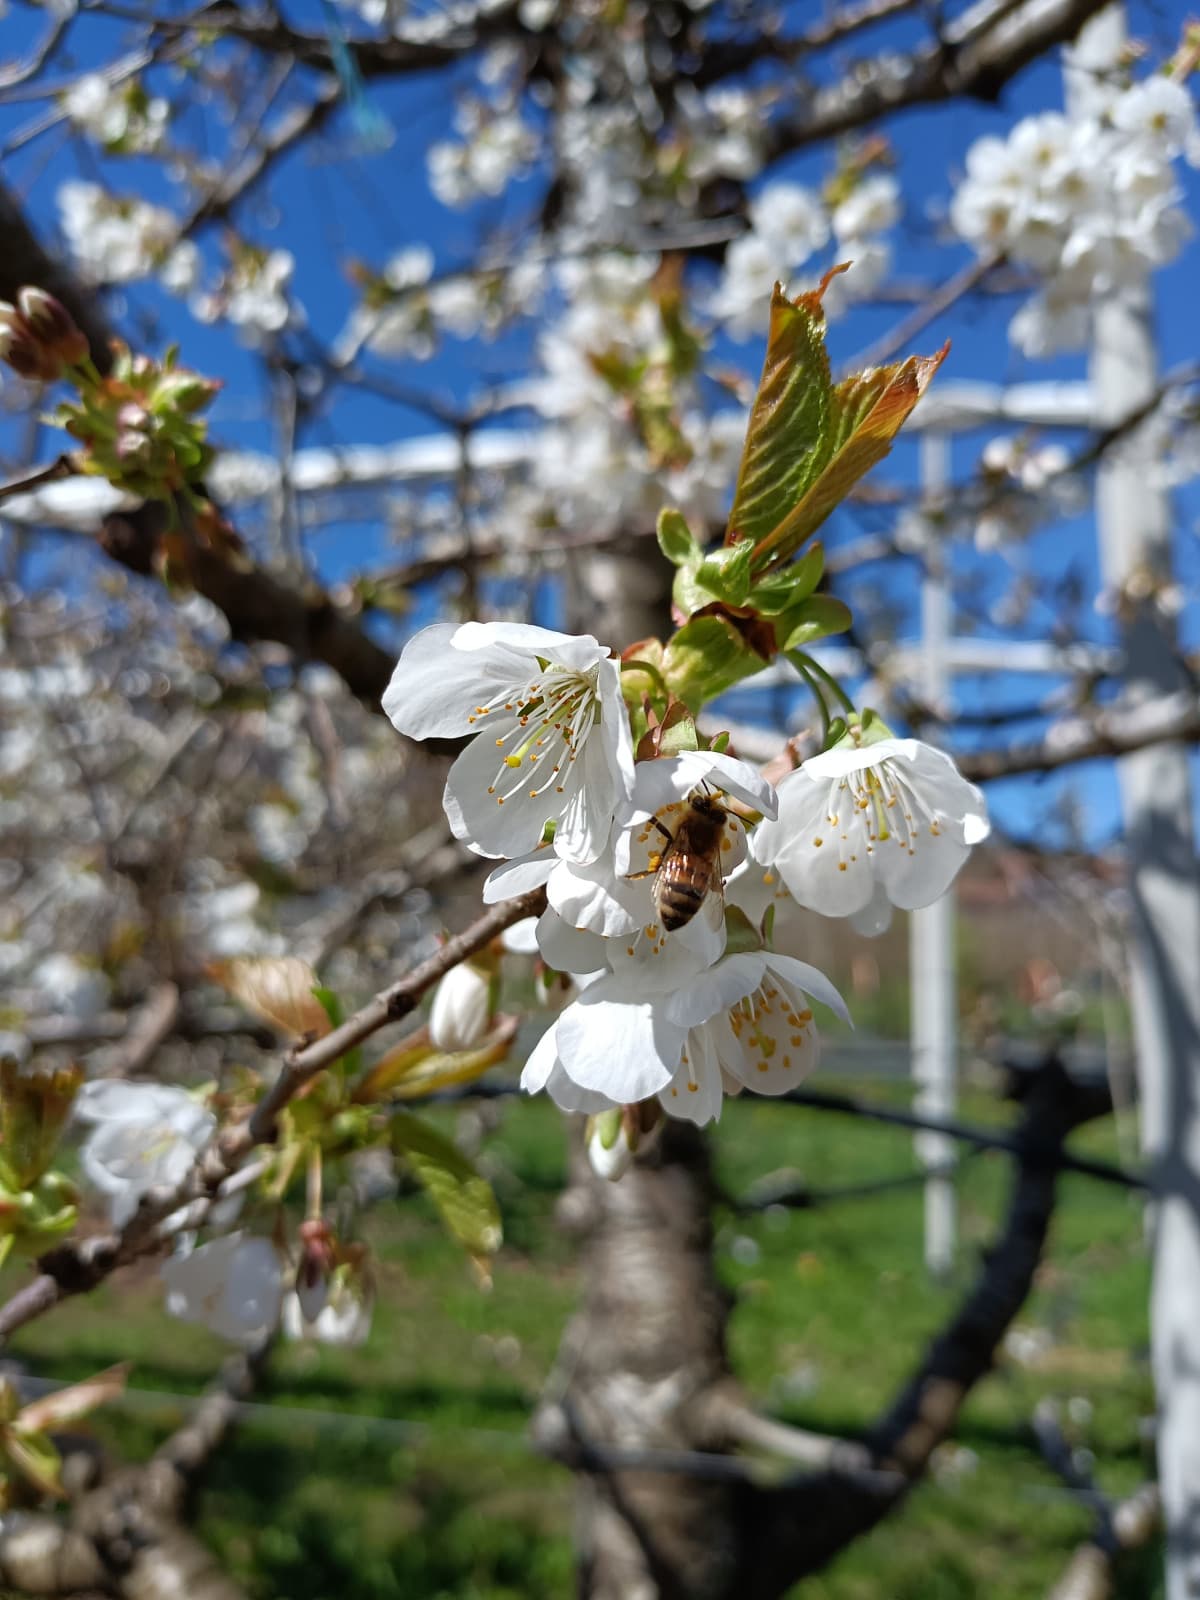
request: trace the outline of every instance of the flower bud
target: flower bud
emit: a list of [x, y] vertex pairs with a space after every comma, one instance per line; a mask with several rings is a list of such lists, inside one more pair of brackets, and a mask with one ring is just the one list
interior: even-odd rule
[[82, 1069], [75, 1065], [52, 1068], [22, 1069], [12, 1057], [1, 1057], [0, 1062], [0, 1177], [7, 1188], [17, 1191], [29, 1188], [46, 1172], [54, 1156], [61, 1132], [69, 1115], [83, 1077]]
[[457, 1052], [471, 1049], [480, 1043], [487, 1034], [491, 1015], [491, 982], [488, 975], [472, 963], [465, 962], [452, 969], [441, 979], [435, 992], [429, 1022], [430, 1037], [436, 1048], [444, 1052]]
[[188, 415], [195, 414], [209, 405], [221, 388], [220, 381], [205, 378], [191, 370], [177, 369], [162, 375], [155, 387], [151, 403], [153, 410], [158, 413], [171, 410]]
[[17, 303], [20, 312], [32, 335], [66, 365], [75, 365], [85, 360], [90, 353], [88, 340], [62, 303], [44, 290], [31, 286], [25, 286], [18, 292]]
[[306, 1220], [298, 1229], [301, 1246], [300, 1259], [296, 1271], [295, 1288], [305, 1320], [312, 1321], [319, 1315], [327, 1300], [330, 1276], [336, 1265], [336, 1245], [331, 1227], [323, 1218]]
[[135, 431], [126, 431], [118, 435], [115, 444], [115, 454], [124, 467], [149, 467], [153, 458], [154, 446], [153, 440], [146, 434]]
[[652, 1100], [633, 1105], [616, 1107], [588, 1118], [585, 1133], [586, 1150], [595, 1175], [615, 1183], [628, 1171], [638, 1153], [644, 1152], [653, 1146], [660, 1134], [663, 1121], [661, 1110], [657, 1102]]
[[619, 1107], [588, 1118], [585, 1137], [589, 1161], [596, 1175], [611, 1182], [619, 1181], [632, 1164], [634, 1154], [623, 1121], [622, 1111]]
[[138, 432], [149, 432], [151, 423], [150, 413], [142, 406], [134, 402], [127, 402], [118, 409], [115, 420], [118, 428], [123, 431]]
[[[54, 353], [36, 339], [18, 314], [0, 319], [0, 357], [18, 376], [34, 381], [50, 382], [61, 375], [62, 364]], [[12, 309], [4, 306], [4, 312]]]

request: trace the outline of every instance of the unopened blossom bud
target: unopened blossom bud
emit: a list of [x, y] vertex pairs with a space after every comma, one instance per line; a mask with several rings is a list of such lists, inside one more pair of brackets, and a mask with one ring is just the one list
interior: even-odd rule
[[127, 402], [120, 407], [116, 414], [116, 423], [119, 430], [133, 432], [148, 432], [151, 425], [151, 414], [142, 406], [134, 402]]
[[336, 1263], [336, 1248], [332, 1228], [323, 1218], [305, 1220], [298, 1230], [301, 1243], [301, 1254], [296, 1273], [295, 1288], [305, 1320], [312, 1321], [318, 1316], [326, 1303], [330, 1275]]
[[26, 1189], [45, 1173], [54, 1156], [61, 1133], [83, 1078], [82, 1068], [72, 1065], [53, 1068], [22, 1069], [12, 1057], [0, 1057], [0, 1182], [13, 1191]]
[[203, 410], [213, 399], [222, 387], [219, 381], [205, 378], [190, 370], [176, 370], [164, 374], [156, 385], [152, 402], [153, 409], [159, 413], [170, 410], [190, 415]]
[[36, 339], [50, 350], [66, 365], [75, 365], [85, 360], [90, 352], [88, 340], [67, 310], [57, 298], [43, 290], [32, 286], [25, 286], [18, 293], [17, 306], [30, 331]]
[[620, 1107], [589, 1117], [586, 1127], [585, 1138], [589, 1160], [595, 1175], [615, 1183], [628, 1171], [638, 1153], [651, 1147], [660, 1134], [662, 1123], [661, 1111], [656, 1102], [649, 1101]]
[[35, 381], [52, 381], [60, 375], [62, 364], [58, 357], [35, 337], [18, 311], [6, 303], [0, 302], [0, 358], [20, 377]]
[[452, 969], [441, 979], [434, 996], [429, 1023], [430, 1037], [437, 1049], [446, 1052], [457, 1052], [472, 1049], [482, 1041], [487, 1033], [491, 1016], [491, 981], [489, 975], [471, 963], [465, 962]]
[[146, 434], [135, 431], [126, 431], [118, 435], [115, 444], [116, 456], [123, 466], [147, 467], [151, 464], [154, 448], [153, 440]]

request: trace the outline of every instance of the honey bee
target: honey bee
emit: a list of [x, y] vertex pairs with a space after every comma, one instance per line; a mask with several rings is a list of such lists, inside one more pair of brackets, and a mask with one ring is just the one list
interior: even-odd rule
[[728, 813], [720, 801], [703, 786], [696, 786], [687, 796], [685, 813], [672, 834], [657, 818], [652, 821], [668, 841], [655, 867], [652, 860], [654, 906], [664, 929], [669, 932], [683, 928], [694, 918], [710, 892], [723, 893], [724, 885], [720, 860]]

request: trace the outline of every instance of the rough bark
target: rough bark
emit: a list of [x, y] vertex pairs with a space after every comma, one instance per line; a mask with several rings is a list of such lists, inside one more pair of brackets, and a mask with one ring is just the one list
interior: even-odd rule
[[[705, 1448], [703, 1402], [715, 1387], [728, 1382], [725, 1336], [728, 1302], [717, 1281], [712, 1258], [711, 1177], [704, 1137], [688, 1124], [670, 1123], [655, 1159], [637, 1165], [616, 1185], [591, 1178], [594, 1228], [585, 1257], [586, 1302], [567, 1335], [562, 1363], [569, 1376], [566, 1398], [569, 1427], [586, 1458], [588, 1444], [618, 1446], [630, 1451], [685, 1451]], [[736, 1573], [739, 1484], [656, 1470], [585, 1470], [578, 1502], [579, 1594], [589, 1600], [647, 1600], [654, 1596], [685, 1600], [715, 1600], [728, 1594]]]

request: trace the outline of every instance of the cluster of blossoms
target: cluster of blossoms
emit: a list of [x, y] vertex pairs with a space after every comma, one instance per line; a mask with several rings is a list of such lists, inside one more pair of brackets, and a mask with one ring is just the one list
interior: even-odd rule
[[1173, 166], [1178, 157], [1200, 162], [1200, 132], [1191, 95], [1185, 85], [1160, 75], [1124, 89], [1093, 87], [1080, 114], [1045, 113], [1019, 121], [1005, 140], [986, 136], [968, 151], [965, 177], [950, 206], [953, 225], [980, 253], [1000, 252], [1042, 278], [1041, 288], [1015, 313], [1009, 337], [1025, 354], [1036, 357], [1079, 347], [1086, 341], [1091, 305], [1112, 290], [1143, 283], [1151, 271], [1174, 260], [1189, 231]]
[[363, 346], [386, 358], [426, 360], [434, 355], [441, 334], [464, 339], [494, 334], [516, 314], [530, 315], [539, 306], [545, 274], [544, 264], [532, 257], [501, 267], [448, 275], [434, 280], [434, 253], [425, 245], [411, 245], [390, 256], [379, 275], [359, 274], [364, 294], [334, 345], [334, 359], [343, 363], [352, 360]]
[[722, 525], [746, 424], [744, 412], [730, 409], [706, 415], [689, 365], [690, 351], [671, 342], [675, 331], [654, 289], [657, 257], [608, 252], [555, 266], [554, 283], [567, 302], [561, 316], [547, 326], [538, 343], [542, 369], [534, 390], [538, 410], [547, 420], [546, 447], [532, 464], [537, 522], [552, 519], [559, 527], [603, 532], [651, 522], [664, 499], [680, 507], [693, 525], [705, 530]]
[[481, 198], [501, 195], [511, 180], [527, 170], [539, 151], [537, 136], [516, 110], [494, 108], [472, 99], [459, 107], [454, 121], [461, 139], [435, 142], [427, 156], [430, 186], [436, 198], [444, 205], [457, 208], [466, 206]]
[[870, 294], [883, 279], [891, 260], [890, 246], [882, 236], [897, 222], [900, 213], [898, 183], [889, 173], [864, 176], [831, 209], [818, 194], [796, 183], [781, 181], [767, 185], [753, 200], [749, 209], [750, 230], [732, 242], [726, 254], [721, 278], [708, 307], [735, 338], [746, 339], [764, 333], [774, 281], [795, 278], [833, 238], [836, 259], [851, 262], [850, 270], [832, 283], [825, 299], [826, 313], [835, 314], [852, 300]]
[[[246, 1189], [231, 1186], [231, 1192], [211, 1206], [202, 1220], [212, 1236], [199, 1243], [186, 1208], [167, 1219], [164, 1229], [175, 1236], [175, 1253], [161, 1267], [168, 1313], [204, 1325], [219, 1336], [248, 1347], [258, 1344], [280, 1325], [289, 1338], [311, 1337], [333, 1345], [360, 1345], [369, 1333], [374, 1300], [374, 1286], [360, 1249], [339, 1244], [326, 1224], [317, 1219], [300, 1224], [294, 1259], [289, 1260], [277, 1242], [243, 1231], [228, 1231], [239, 1217]], [[114, 1227], [125, 1227], [150, 1192], [179, 1185], [215, 1132], [218, 1122], [203, 1097], [176, 1086], [101, 1080], [85, 1083], [76, 1097], [74, 1115], [87, 1130], [81, 1153], [82, 1176], [101, 1198]]]
[[251, 342], [301, 319], [301, 313], [289, 291], [296, 261], [287, 249], [264, 250], [235, 242], [229, 264], [211, 288], [201, 288], [202, 262], [198, 247], [189, 239], [180, 239], [180, 220], [169, 209], [138, 199], [113, 194], [98, 184], [72, 179], [61, 184], [57, 197], [63, 231], [75, 262], [85, 277], [100, 283], [129, 283], [155, 276], [168, 292], [187, 298], [190, 311], [202, 323], [226, 319]]
[[74, 124], [99, 142], [111, 154], [144, 154], [156, 152], [163, 144], [170, 116], [169, 104], [161, 97], [148, 95], [137, 79], [114, 84], [101, 73], [87, 73], [71, 86], [63, 96], [63, 109]]
[[939, 898], [988, 826], [982, 797], [943, 754], [917, 741], [893, 739], [864, 718], [840, 742], [773, 785], [753, 768], [724, 752], [696, 748], [636, 760], [619, 663], [595, 640], [512, 623], [429, 626], [407, 644], [383, 701], [394, 726], [410, 737], [470, 738], [447, 778], [443, 804], [454, 834], [483, 857], [504, 858], [487, 879], [483, 898], [494, 903], [545, 885], [548, 904], [535, 929], [536, 946], [549, 969], [572, 975], [581, 992], [546, 1033], [526, 1064], [521, 1082], [530, 1091], [545, 1089], [563, 1109], [601, 1114], [656, 1097], [666, 1113], [702, 1123], [719, 1116], [725, 1092], [784, 1093], [815, 1065], [819, 1050], [812, 1000], [846, 1016], [840, 996], [821, 972], [771, 943], [772, 904], [793, 902], [836, 917], [862, 913], [880, 901], [911, 909]]
[[138, 199], [113, 195], [96, 183], [69, 179], [58, 189], [57, 200], [63, 233], [78, 267], [91, 280], [104, 283], [127, 283], [155, 275], [170, 292], [185, 295], [193, 291], [199, 268], [199, 255], [191, 241], [178, 241], [179, 221], [168, 209]]
[[240, 245], [235, 251], [228, 268], [214, 290], [193, 295], [190, 305], [193, 314], [201, 321], [212, 322], [222, 317], [242, 330], [249, 339], [279, 332], [299, 315], [289, 296], [289, 285], [295, 269], [295, 259], [289, 251], [278, 249], [267, 251]]

